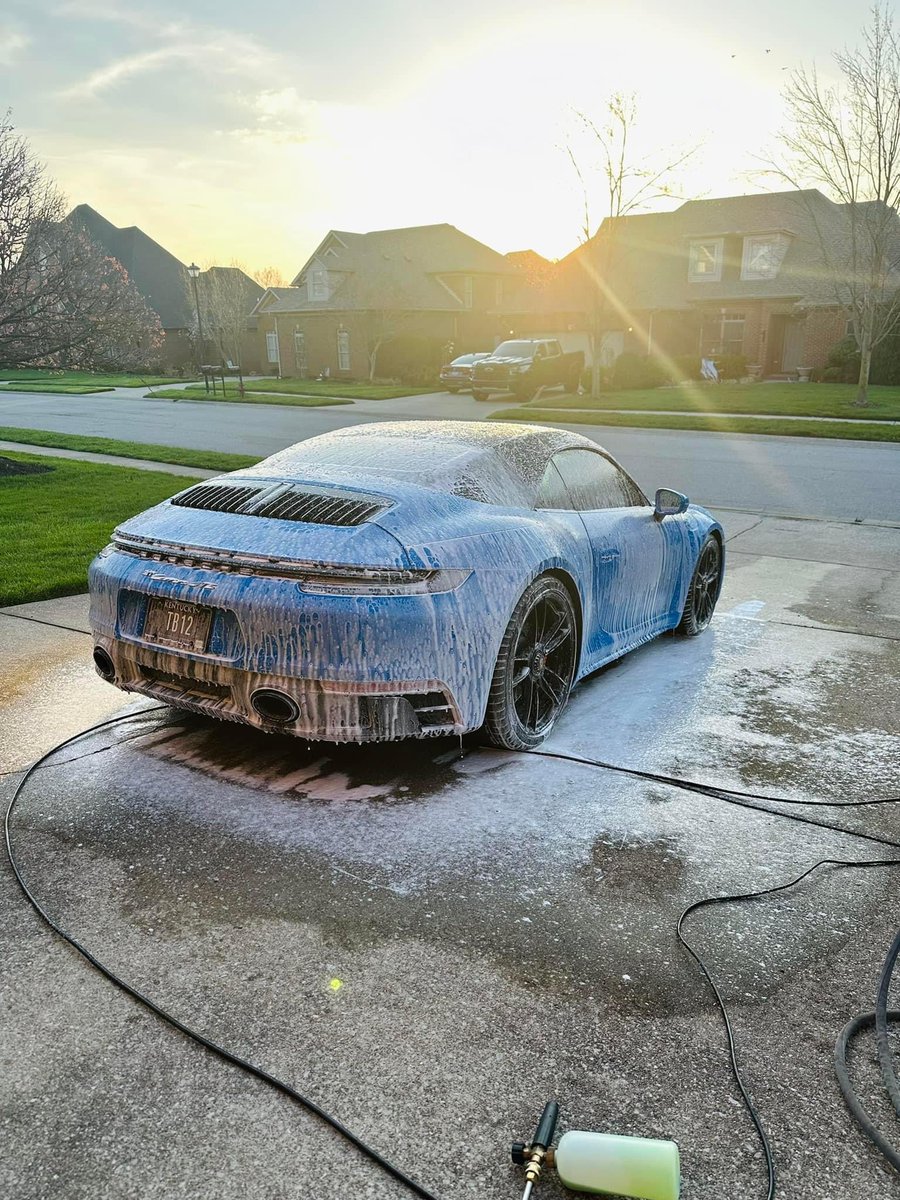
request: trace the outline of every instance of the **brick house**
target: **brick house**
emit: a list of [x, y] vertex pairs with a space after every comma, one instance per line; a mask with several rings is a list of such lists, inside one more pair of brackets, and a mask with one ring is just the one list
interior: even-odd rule
[[[186, 265], [138, 227], [117, 227], [87, 204], [80, 204], [65, 219], [79, 225], [103, 252], [120, 263], [148, 305], [159, 317], [164, 333], [161, 356], [165, 366], [179, 368], [189, 365], [194, 355], [189, 334], [195, 321], [191, 287]], [[212, 267], [202, 273], [198, 281], [202, 315], [203, 280], [212, 274], [240, 277], [239, 284], [246, 298], [248, 325], [243, 344], [242, 366], [248, 373], [259, 369], [258, 344], [254, 320], [250, 314], [263, 289], [243, 271], [234, 267]]]
[[849, 229], [844, 208], [815, 190], [689, 201], [672, 212], [640, 214], [605, 222], [594, 239], [572, 253], [558, 265], [563, 288], [588, 313], [592, 308], [591, 270], [602, 270], [616, 316], [605, 331], [604, 350], [608, 359], [625, 350], [643, 354], [716, 356], [739, 354], [762, 376], [794, 375], [799, 368], [824, 366], [830, 348], [848, 332], [848, 313], [837, 304], [833, 281], [836, 263], [845, 257]]
[[368, 378], [374, 362], [375, 375], [395, 374], [401, 351], [421, 362], [423, 370], [435, 368], [448, 354], [491, 349], [511, 332], [549, 319], [542, 314], [528, 273], [539, 257], [530, 252], [504, 256], [447, 223], [363, 233], [331, 230], [287, 288], [268, 288], [255, 308], [263, 368], [284, 376], [314, 377], [327, 370], [332, 378]]

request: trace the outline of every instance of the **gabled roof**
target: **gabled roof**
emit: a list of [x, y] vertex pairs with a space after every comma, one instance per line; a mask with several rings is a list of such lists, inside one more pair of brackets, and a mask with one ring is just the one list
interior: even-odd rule
[[147, 302], [158, 313], [163, 329], [178, 329], [188, 327], [191, 317], [186, 268], [177, 258], [136, 226], [121, 228], [115, 226], [87, 204], [81, 204], [71, 211], [67, 220], [80, 224], [96, 244], [109, 256], [119, 261]]
[[[293, 289], [271, 289], [275, 301], [265, 305], [267, 311], [374, 309], [391, 308], [456, 311], [465, 307], [461, 285], [457, 295], [450, 277], [468, 275], [520, 277], [520, 267], [497, 252], [447, 223], [376, 231], [363, 234], [337, 230], [329, 232], [292, 282]], [[325, 267], [329, 274], [330, 293], [328, 299], [316, 301], [306, 298], [306, 275], [315, 266]]]
[[[846, 210], [815, 189], [690, 201], [671, 212], [639, 214], [605, 221], [593, 240], [572, 252], [559, 266], [568, 287], [590, 291], [590, 271], [604, 262], [602, 240], [614, 232], [615, 248], [606, 281], [621, 304], [631, 309], [677, 309], [704, 302], [780, 299], [816, 304], [833, 304], [836, 300], [831, 270], [840, 262], [848, 233]], [[775, 277], [768, 279], [739, 279], [739, 269], [724, 272], [721, 280], [692, 281], [687, 277], [690, 240], [723, 238], [733, 255], [740, 255], [740, 238], [771, 233], [783, 234], [787, 241], [786, 252]]]

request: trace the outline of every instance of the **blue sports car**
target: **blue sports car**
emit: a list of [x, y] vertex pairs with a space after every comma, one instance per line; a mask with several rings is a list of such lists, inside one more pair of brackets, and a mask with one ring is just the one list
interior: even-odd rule
[[673, 490], [658, 490], [654, 505], [608, 453], [576, 433], [524, 424], [412, 421], [349, 427], [301, 442], [247, 469], [197, 484], [121, 525], [89, 569], [96, 670], [109, 682], [201, 713], [311, 739], [360, 742], [484, 730], [494, 743], [514, 749], [535, 748], [551, 731], [576, 681], [668, 629], [695, 636], [708, 626], [720, 591], [724, 564], [722, 528], [709, 513]]

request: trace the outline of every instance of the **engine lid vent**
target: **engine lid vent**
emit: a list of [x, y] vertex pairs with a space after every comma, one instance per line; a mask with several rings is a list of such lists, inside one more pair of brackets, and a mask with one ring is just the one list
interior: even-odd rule
[[278, 494], [256, 507], [253, 515], [309, 523], [337, 526], [359, 526], [384, 509], [386, 504], [366, 499], [359, 499], [353, 496], [312, 492], [291, 488]]
[[312, 490], [307, 487], [281, 484], [255, 486], [213, 483], [196, 485], [170, 502], [177, 506], [322, 525], [352, 527], [361, 525], [390, 506], [384, 499], [351, 493], [322, 490]]
[[172, 499], [171, 503], [177, 506], [214, 511], [237, 513], [243, 512], [264, 489], [260, 486], [243, 486], [212, 483], [199, 485]]

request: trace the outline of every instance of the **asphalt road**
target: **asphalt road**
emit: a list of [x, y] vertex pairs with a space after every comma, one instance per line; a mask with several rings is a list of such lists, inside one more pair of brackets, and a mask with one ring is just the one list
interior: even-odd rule
[[[685, 1200], [765, 1195], [760, 1146], [730, 1078], [724, 1032], [708, 988], [673, 934], [679, 911], [696, 898], [780, 884], [821, 858], [883, 858], [885, 847], [591, 767], [440, 742], [335, 749], [163, 711], [144, 714], [68, 749], [30, 781], [12, 831], [28, 880], [61, 923], [130, 980], [191, 1024], [305, 1090], [445, 1200], [515, 1200], [524, 1183], [509, 1161], [509, 1141], [528, 1137], [547, 1098], [560, 1098], [565, 1126], [675, 1138], [681, 1147]], [[900, 721], [900, 530], [730, 515], [727, 585], [711, 629], [699, 639], [661, 638], [579, 686], [547, 748], [779, 795], [838, 800], [895, 794]], [[0, 868], [0, 910], [0, 1193], [21, 1200], [167, 1200], [180, 1196], [270, 1200], [398, 1200], [406, 1194], [314, 1119], [149, 1017], [47, 932]], [[687, 929], [728, 998], [748, 1087], [774, 1143], [781, 1200], [900, 1200], [900, 1182], [853, 1126], [833, 1081], [833, 1038], [849, 1016], [872, 1006], [879, 965], [899, 921], [896, 871], [821, 871], [793, 892], [696, 914]], [[0, 614], [0, 800], [11, 793], [17, 769], [67, 733], [135, 704], [92, 673], [83, 601], [75, 598]], [[900, 838], [900, 814], [891, 806], [811, 812], [861, 832]], [[893, 1129], [866, 1038], [853, 1054], [853, 1073], [876, 1121]], [[541, 1183], [538, 1200], [567, 1196], [550, 1176]]]
[[[568, 426], [607, 447], [651, 494], [659, 486], [676, 487], [701, 504], [770, 513], [844, 520], [900, 521], [900, 445], [862, 442], [577, 426]], [[103, 436], [154, 443], [265, 455], [320, 432], [348, 425], [387, 419], [428, 418], [481, 419], [503, 403], [478, 404], [467, 396], [434, 395], [313, 409], [269, 405], [147, 400], [140, 397], [91, 397], [43, 396], [3, 393], [0, 397], [0, 424]]]

